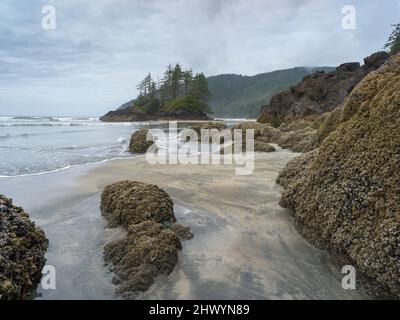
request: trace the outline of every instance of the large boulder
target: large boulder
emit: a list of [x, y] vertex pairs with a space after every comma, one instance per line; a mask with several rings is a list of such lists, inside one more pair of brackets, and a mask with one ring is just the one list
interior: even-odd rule
[[178, 258], [178, 250], [182, 249], [180, 240], [190, 240], [193, 236], [190, 229], [177, 223], [173, 210], [173, 202], [166, 192], [154, 185], [133, 181], [122, 181], [106, 187], [101, 195], [101, 211], [111, 227], [121, 226], [127, 231], [127, 235], [122, 239], [114, 241], [106, 245], [104, 249], [104, 256], [105, 260], [115, 272], [114, 283], [119, 286], [116, 292], [127, 298], [135, 298], [138, 292], [147, 290], [158, 275], [167, 275], [173, 270]]
[[395, 56], [377, 71], [367, 76], [353, 91], [345, 103], [339, 119], [332, 120], [336, 127], [321, 143], [319, 149], [292, 160], [277, 180], [284, 188], [281, 204], [293, 210], [296, 225], [301, 234], [314, 244], [330, 251], [341, 266], [348, 264], [356, 267], [358, 278], [373, 297], [386, 298], [400, 298], [400, 69], [400, 56]]
[[176, 221], [173, 209], [173, 203], [168, 194], [157, 186], [141, 182], [131, 181], [123, 181], [107, 186], [104, 190], [101, 196], [101, 212], [108, 222], [110, 227], [114, 227], [122, 225], [126, 228], [133, 224], [137, 224], [148, 220], [160, 223], [166, 222], [171, 223]]
[[4, 300], [27, 299], [31, 298], [42, 276], [41, 271], [45, 264], [45, 253], [48, 246], [48, 241], [45, 236], [44, 232], [31, 221], [28, 214], [21, 208], [13, 205], [12, 200], [0, 195], [0, 300]]
[[[133, 133], [133, 134], [130, 141], [129, 148], [130, 152], [139, 154], [143, 154], [146, 153], [150, 146], [152, 146], [154, 143], [153, 139], [148, 129], [141, 129]], [[146, 138], [149, 136], [149, 139]]]
[[290, 122], [294, 120], [301, 119], [313, 120], [323, 113], [330, 112], [343, 103], [346, 98], [353, 89], [366, 75], [380, 67], [389, 57], [386, 52], [378, 52], [365, 59], [365, 65], [362, 66], [358, 63], [346, 63], [339, 66], [335, 71], [327, 73], [321, 72], [317, 72], [304, 78], [302, 82], [290, 88], [290, 90], [284, 91], [272, 97], [270, 103], [262, 108], [258, 122], [269, 123], [276, 127], [285, 122]]
[[386, 62], [389, 58], [390, 57], [388, 53], [384, 51], [383, 51], [372, 54], [368, 57], [365, 58], [364, 61], [366, 68], [370, 69], [371, 70], [375, 70], [377, 69]]

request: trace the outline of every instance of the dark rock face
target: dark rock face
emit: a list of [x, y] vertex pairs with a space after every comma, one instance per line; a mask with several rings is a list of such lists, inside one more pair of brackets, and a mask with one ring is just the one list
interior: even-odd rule
[[122, 181], [106, 187], [101, 196], [101, 212], [108, 222], [110, 227], [123, 226], [127, 232], [127, 236], [123, 239], [114, 241], [106, 245], [104, 249], [104, 255], [105, 261], [114, 267], [115, 274], [114, 283], [119, 285], [117, 292], [126, 298], [134, 298], [138, 292], [147, 290], [154, 281], [155, 277], [159, 275], [168, 275], [173, 269], [178, 260], [178, 251], [182, 249], [181, 240], [187, 240], [193, 238], [190, 229], [177, 223], [173, 210], [173, 203], [168, 194], [157, 186], [133, 181]]
[[321, 72], [317, 72], [304, 78], [302, 82], [286, 91], [280, 93], [272, 97], [269, 105], [263, 107], [258, 121], [262, 123], [268, 123], [277, 127], [284, 122], [290, 122], [296, 119], [306, 119], [313, 120], [323, 113], [330, 112], [342, 103], [354, 88], [366, 75], [380, 67], [389, 57], [386, 52], [379, 52], [365, 58], [365, 65], [362, 66], [358, 63], [346, 63], [339, 66], [335, 71], [327, 73]]
[[343, 110], [331, 116], [330, 123], [336, 130], [324, 129], [329, 131], [318, 149], [294, 159], [279, 176], [278, 181], [284, 188], [281, 205], [293, 210], [297, 228], [304, 237], [314, 244], [330, 251], [337, 260], [339, 265], [349, 264], [355, 266], [361, 282], [372, 296], [378, 298], [400, 298], [400, 106], [400, 55], [392, 58], [377, 71], [367, 76], [353, 91], [344, 104]]
[[141, 121], [164, 120], [212, 120], [207, 114], [199, 112], [199, 113], [185, 111], [171, 112], [162, 112], [154, 114], [146, 113], [136, 110], [133, 108], [128, 107], [128, 108], [119, 109], [114, 111], [111, 111], [99, 119], [102, 121], [107, 122], [134, 122]]
[[370, 56], [364, 59], [364, 62], [367, 69], [372, 70], [378, 69], [381, 65], [382, 65], [389, 59], [389, 55], [387, 52], [383, 51], [372, 54], [371, 56]]
[[143, 154], [146, 153], [150, 146], [154, 145], [153, 139], [149, 140], [146, 139], [149, 132], [149, 130], [147, 129], [140, 129], [133, 134], [130, 141], [129, 148], [130, 152], [139, 154]]
[[48, 246], [48, 242], [43, 231], [32, 222], [30, 220], [28, 214], [24, 212], [22, 208], [14, 206], [11, 200], [1, 195], [0, 196], [0, 300], [4, 300], [27, 299], [31, 298], [42, 276], [41, 271], [45, 263], [45, 253]]

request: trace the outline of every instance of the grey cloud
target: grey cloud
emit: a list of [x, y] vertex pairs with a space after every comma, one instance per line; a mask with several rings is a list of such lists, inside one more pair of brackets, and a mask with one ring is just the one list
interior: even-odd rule
[[[252, 74], [303, 65], [335, 65], [347, 61], [359, 60], [374, 51], [381, 49], [391, 29], [390, 24], [395, 23], [399, 16], [399, 1], [330, 0], [326, 1], [314, 0], [152, 0], [148, 1], [112, 0], [83, 1], [79, 0], [54, 0], [50, 2], [57, 8], [57, 30], [49, 32], [40, 28], [41, 8], [47, 1], [34, 0], [27, 2], [3, 0], [0, 4], [0, 97], [0, 114], [13, 113], [67, 114], [78, 114], [98, 115], [124, 102], [136, 94], [135, 85], [147, 71], [160, 76], [166, 64], [180, 62], [185, 66], [207, 74], [232, 73]], [[341, 29], [342, 5], [352, 4], [357, 8], [358, 26], [354, 32]]]

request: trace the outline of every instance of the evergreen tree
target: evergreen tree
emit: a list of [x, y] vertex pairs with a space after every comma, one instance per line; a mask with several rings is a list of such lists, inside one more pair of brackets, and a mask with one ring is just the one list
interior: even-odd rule
[[172, 88], [171, 90], [172, 84], [172, 77], [173, 73], [172, 66], [168, 64], [167, 70], [166, 70], [162, 79], [160, 88], [161, 104], [163, 107], [172, 97]]
[[389, 38], [386, 44], [385, 43], [385, 48], [388, 49], [390, 54], [393, 55], [399, 52], [400, 52], [400, 24], [396, 24], [391, 26], [395, 27], [395, 28]]
[[173, 100], [179, 98], [181, 95], [182, 75], [182, 71], [181, 67], [178, 62], [175, 67], [172, 74], [172, 84], [171, 82], [172, 98]]
[[193, 73], [191, 68], [183, 73], [183, 94], [184, 96], [188, 95], [191, 89], [192, 84], [193, 80]]
[[200, 100], [205, 102], [209, 100], [211, 96], [211, 94], [208, 87], [208, 83], [207, 79], [203, 73], [197, 73], [195, 77], [194, 77], [192, 89], [190, 94], [194, 96], [196, 98]]
[[170, 64], [164, 73], [161, 84], [155, 83], [150, 73], [139, 83], [137, 87], [139, 94], [136, 100], [134, 107], [143, 112], [155, 113], [161, 110], [172, 111], [185, 110], [191, 112], [209, 112], [207, 101], [210, 97], [207, 79], [203, 73], [199, 73], [194, 77], [191, 69], [183, 71], [179, 63], [173, 69]]

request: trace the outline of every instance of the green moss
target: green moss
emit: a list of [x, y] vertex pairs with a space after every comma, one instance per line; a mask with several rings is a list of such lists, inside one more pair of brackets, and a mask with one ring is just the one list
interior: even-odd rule
[[189, 95], [190, 96], [185, 96], [174, 100], [167, 104], [166, 111], [172, 112], [183, 111], [191, 112], [196, 113], [204, 112], [206, 113], [210, 113], [211, 111], [207, 104], [204, 102], [194, 97]]

